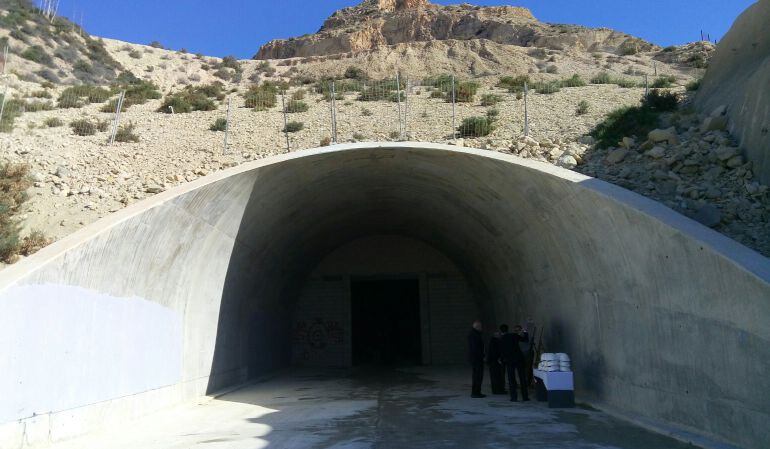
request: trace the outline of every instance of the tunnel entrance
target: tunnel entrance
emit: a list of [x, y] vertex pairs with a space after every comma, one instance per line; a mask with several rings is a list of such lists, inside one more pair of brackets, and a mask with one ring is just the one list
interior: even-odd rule
[[353, 365], [371, 364], [384, 365], [416, 365], [421, 363], [422, 353], [420, 322], [419, 283], [418, 279], [383, 279], [379, 280], [351, 280], [351, 310], [352, 356]]

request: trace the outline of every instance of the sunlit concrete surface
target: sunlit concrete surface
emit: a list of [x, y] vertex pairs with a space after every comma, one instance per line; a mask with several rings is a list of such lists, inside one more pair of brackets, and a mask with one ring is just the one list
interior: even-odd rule
[[334, 370], [291, 372], [199, 404], [177, 407], [98, 434], [56, 445], [51, 449], [178, 449], [200, 447], [219, 449], [282, 449], [465, 448], [633, 449], [684, 449], [690, 446], [610, 417], [602, 412], [580, 407], [568, 410], [548, 409], [544, 402], [510, 403], [505, 395], [476, 399], [470, 399], [467, 369], [414, 368], [381, 372]]

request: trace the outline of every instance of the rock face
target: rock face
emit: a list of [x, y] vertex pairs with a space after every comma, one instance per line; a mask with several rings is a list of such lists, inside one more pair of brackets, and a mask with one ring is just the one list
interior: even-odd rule
[[[770, 87], [770, 34], [765, 30], [770, 20], [770, 0], [759, 0], [742, 14], [733, 25], [728, 33], [718, 45], [695, 101], [696, 107], [705, 114], [710, 114], [722, 105], [726, 105], [728, 128], [733, 135], [737, 137], [749, 160], [754, 163], [755, 171], [759, 178], [766, 183], [770, 182]], [[705, 125], [713, 127], [723, 125], [722, 119], [711, 120]]]
[[578, 48], [587, 51], [603, 51], [625, 53], [630, 49], [637, 51], [658, 50], [656, 46], [626, 34], [607, 29], [594, 29], [570, 25], [553, 25], [541, 23], [525, 8], [508, 6], [482, 7], [467, 4], [448, 6], [434, 5], [425, 0], [367, 0], [357, 6], [340, 10], [327, 19], [318, 33], [286, 40], [274, 40], [263, 46], [256, 55], [254, 59], [281, 59], [297, 57], [324, 56], [334, 54], [366, 51], [385, 46], [403, 43], [432, 41], [486, 39], [500, 44], [557, 49]]

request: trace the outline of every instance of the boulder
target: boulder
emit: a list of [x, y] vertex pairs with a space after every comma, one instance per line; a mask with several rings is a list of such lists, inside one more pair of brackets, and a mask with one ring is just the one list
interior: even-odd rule
[[675, 145], [679, 143], [679, 140], [676, 131], [675, 127], [671, 127], [666, 129], [656, 129], [649, 132], [648, 137], [649, 140], [655, 143], [663, 142], [667, 142], [672, 145]]
[[713, 117], [709, 116], [702, 123], [700, 129], [701, 132], [718, 131], [725, 130], [727, 126], [727, 116], [719, 116]]
[[577, 162], [576, 158], [569, 154], [564, 154], [558, 159], [557, 164], [559, 166], [568, 169], [573, 169], [577, 166], [578, 162]]
[[728, 160], [739, 154], [739, 149], [734, 147], [727, 147], [723, 146], [716, 149], [715, 153], [718, 159], [723, 162]]
[[609, 153], [606, 158], [606, 162], [610, 164], [616, 164], [621, 162], [625, 159], [629, 152], [627, 149], [620, 148]]
[[651, 149], [645, 153], [647, 155], [652, 158], [657, 159], [659, 159], [665, 156], [665, 148], [664, 148], [660, 146], [656, 146]]

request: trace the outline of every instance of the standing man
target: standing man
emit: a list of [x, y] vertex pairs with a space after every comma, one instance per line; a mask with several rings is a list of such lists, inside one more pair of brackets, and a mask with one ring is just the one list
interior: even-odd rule
[[506, 394], [504, 375], [504, 369], [501, 363], [501, 333], [496, 331], [490, 339], [487, 352], [487, 362], [489, 369], [491, 389], [493, 394]]
[[502, 358], [506, 366], [511, 402], [517, 402], [517, 390], [516, 375], [518, 374], [523, 401], [528, 401], [528, 388], [526, 381], [524, 356], [519, 346], [519, 342], [529, 342], [529, 337], [528, 332], [522, 330], [521, 325], [515, 325], [513, 333], [508, 333], [509, 328], [505, 323], [499, 327], [503, 334], [501, 338], [501, 348]]
[[526, 325], [527, 333], [531, 335], [527, 342], [519, 342], [519, 347], [523, 355], [524, 360], [525, 384], [528, 387], [532, 385], [533, 379], [534, 347], [534, 339], [537, 333], [533, 320], [531, 318], [527, 318]]
[[482, 335], [482, 324], [478, 319], [472, 323], [472, 328], [468, 335], [469, 355], [469, 359], [472, 369], [472, 387], [471, 398], [482, 398], [486, 396], [481, 393], [481, 385], [483, 380], [484, 364], [484, 345]]

